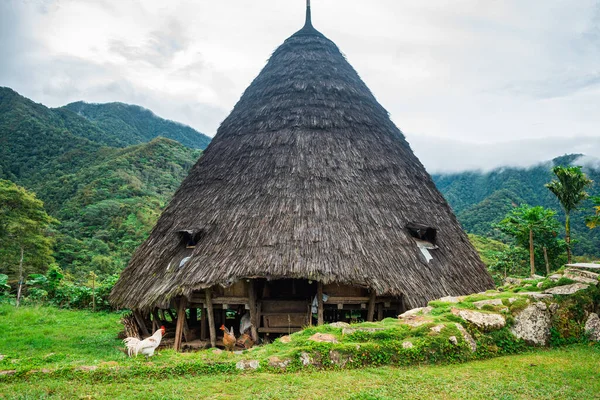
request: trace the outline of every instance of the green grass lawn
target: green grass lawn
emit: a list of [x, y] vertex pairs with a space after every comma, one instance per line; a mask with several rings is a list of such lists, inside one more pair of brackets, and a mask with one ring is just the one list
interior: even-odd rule
[[[400, 398], [447, 399], [483, 398], [488, 399], [600, 399], [600, 345], [581, 344], [555, 349], [539, 349], [522, 354], [460, 364], [357, 368], [351, 369], [304, 370], [297, 372], [212, 373], [201, 366], [217, 362], [229, 372], [233, 363], [242, 358], [266, 359], [270, 354], [277, 354], [290, 349], [278, 342], [240, 355], [214, 354], [211, 350], [194, 353], [177, 353], [165, 349], [148, 362], [142, 356], [131, 360], [115, 348], [123, 345], [116, 337], [121, 328], [118, 314], [62, 310], [49, 307], [22, 307], [0, 306], [0, 353], [5, 357], [0, 363], [0, 370], [17, 370], [16, 376], [0, 376], [0, 398], [117, 398], [130, 399], [167, 398], [317, 399], [324, 398], [349, 399], [385, 399]], [[100, 366], [95, 372], [73, 372], [75, 366]], [[28, 372], [42, 369], [53, 370], [50, 374]], [[300, 343], [304, 333], [293, 339]]]
[[138, 378], [104, 382], [73, 381], [58, 379], [26, 380], [4, 384], [0, 398], [14, 399], [23, 398], [56, 398], [167, 399], [190, 398], [245, 399], [390, 399], [403, 398], [426, 399], [587, 399], [600, 398], [600, 350], [582, 344], [558, 349], [537, 351], [524, 354], [454, 365], [411, 367], [398, 368], [392, 367], [367, 368], [350, 370], [301, 372], [280, 374], [260, 373], [235, 375], [225, 374], [155, 378]]

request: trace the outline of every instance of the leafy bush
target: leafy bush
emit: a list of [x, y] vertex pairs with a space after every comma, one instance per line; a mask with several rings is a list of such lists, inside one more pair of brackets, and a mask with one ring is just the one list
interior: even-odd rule
[[53, 305], [65, 308], [74, 308], [83, 309], [92, 307], [93, 299], [95, 294], [95, 299], [96, 309], [101, 310], [111, 310], [112, 308], [108, 300], [111, 291], [118, 278], [118, 275], [111, 275], [101, 281], [100, 280], [94, 289], [88, 285], [75, 282], [70, 276], [64, 274], [60, 267], [52, 266], [45, 275], [39, 274], [32, 274], [27, 281], [27, 296], [26, 301], [37, 304], [41, 303]]

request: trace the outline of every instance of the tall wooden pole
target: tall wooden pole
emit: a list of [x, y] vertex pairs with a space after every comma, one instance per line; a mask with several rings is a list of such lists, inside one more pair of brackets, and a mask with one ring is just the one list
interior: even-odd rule
[[[256, 343], [258, 340], [258, 327], [259, 322], [257, 321], [256, 298], [255, 283], [253, 279], [248, 282], [248, 288], [249, 308], [251, 324], [251, 334], [252, 340]], [[240, 332], [241, 335], [244, 332]]]
[[324, 315], [323, 294], [323, 286], [322, 282], [318, 282], [317, 289], [317, 302], [318, 306], [317, 321], [317, 325], [323, 325], [324, 321]]
[[367, 321], [372, 322], [374, 318], [376, 294], [374, 290], [371, 290], [370, 295], [368, 306]]
[[184, 330], [184, 325], [186, 318], [185, 312], [186, 306], [186, 299], [182, 297], [178, 302], [177, 317], [176, 330], [175, 334], [174, 351], [180, 351], [181, 349], [183, 332]]
[[206, 301], [207, 317], [209, 325], [209, 331], [211, 346], [216, 348], [216, 333], [214, 321], [214, 316], [212, 300], [212, 296], [211, 289], [207, 287], [206, 292]]

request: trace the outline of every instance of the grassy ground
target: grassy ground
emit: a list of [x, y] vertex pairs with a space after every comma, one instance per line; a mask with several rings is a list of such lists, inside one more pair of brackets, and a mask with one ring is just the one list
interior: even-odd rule
[[[242, 355], [216, 354], [211, 350], [194, 353], [177, 353], [164, 349], [148, 363], [142, 356], [131, 360], [115, 348], [123, 345], [115, 336], [121, 329], [118, 314], [61, 310], [49, 307], [22, 307], [0, 306], [0, 354], [5, 356], [0, 362], [0, 370], [17, 370], [15, 376], [0, 376], [0, 398], [209, 398], [304, 399], [333, 398], [356, 399], [421, 398], [461, 399], [468, 398], [540, 399], [573, 398], [589, 399], [600, 398], [600, 347], [583, 344], [549, 350], [537, 350], [522, 354], [460, 364], [399, 367], [360, 368], [341, 370], [332, 368], [322, 371], [306, 370], [284, 373], [257, 372], [253, 373], [237, 373], [232, 365], [239, 359], [267, 359], [270, 354], [280, 355], [293, 352], [293, 343], [302, 346], [310, 330], [294, 335], [290, 346], [277, 342], [269, 346], [254, 349]], [[73, 371], [75, 366], [99, 366], [95, 372]], [[380, 326], [390, 325], [394, 334], [396, 320], [385, 320]], [[42, 369], [51, 369], [51, 373], [30, 373]], [[206, 365], [218, 365], [216, 370], [206, 370]]]
[[71, 381], [56, 378], [16, 382], [4, 384], [0, 398], [13, 399], [36, 398], [84, 398], [141, 399], [156, 398], [167, 399], [190, 398], [241, 399], [393, 399], [398, 398], [431, 399], [587, 399], [600, 398], [600, 350], [582, 345], [577, 345], [559, 349], [534, 351], [530, 353], [456, 365], [410, 367], [402, 368], [386, 367], [336, 371], [302, 372], [282, 374], [262, 373], [239, 375], [214, 375], [169, 377], [148, 379], [140, 378], [103, 382]]

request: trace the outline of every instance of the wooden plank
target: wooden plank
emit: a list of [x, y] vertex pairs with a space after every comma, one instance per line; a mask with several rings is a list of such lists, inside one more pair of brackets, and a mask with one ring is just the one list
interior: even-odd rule
[[174, 346], [174, 350], [178, 352], [181, 350], [182, 339], [184, 328], [184, 323], [186, 318], [185, 316], [186, 302], [185, 298], [181, 298], [177, 304], [177, 319], [175, 337]]
[[308, 303], [308, 300], [287, 300], [265, 299], [261, 299], [262, 307], [262, 312], [304, 312]]
[[374, 290], [372, 290], [370, 294], [369, 302], [368, 304], [367, 321], [372, 322], [374, 318], [376, 294]]
[[[249, 304], [249, 297], [225, 297], [221, 296], [212, 298], [212, 305], [219, 304], [223, 304], [232, 305], [230, 304], [239, 305], [244, 305]], [[201, 299], [197, 297], [193, 297], [190, 303], [197, 304], [206, 304], [206, 299]]]
[[255, 284], [254, 280], [250, 280], [247, 284], [247, 290], [249, 302], [249, 308], [251, 324], [251, 336], [252, 340], [256, 343], [258, 341], [258, 337], [256, 311], [256, 301]]
[[141, 331], [141, 334], [145, 337], [151, 336], [150, 335], [146, 326], [144, 319], [139, 311], [134, 311], [133, 314], [136, 321]]
[[257, 302], [256, 315], [257, 324], [257, 328], [260, 328], [261, 324], [262, 314], [262, 304], [261, 302]]
[[318, 326], [323, 325], [324, 321], [323, 308], [324, 308], [323, 303], [323, 286], [322, 282], [318, 282], [317, 289], [317, 304], [318, 302], [317, 322]]
[[297, 332], [302, 330], [302, 328], [301, 327], [279, 328], [272, 328], [262, 327], [257, 330], [261, 333], [292, 333]]
[[380, 303], [378, 304], [377, 305], [377, 320], [379, 321], [383, 320], [383, 305], [384, 304]]
[[342, 297], [332, 296], [334, 297], [329, 297], [327, 301], [327, 304], [359, 304], [366, 303], [369, 301], [370, 297]]
[[212, 288], [207, 288], [205, 292], [206, 299], [207, 317], [209, 325], [209, 331], [211, 346], [214, 347], [216, 346], [216, 331], [214, 321], [214, 315], [212, 301]]

